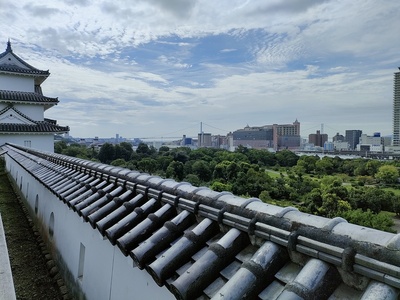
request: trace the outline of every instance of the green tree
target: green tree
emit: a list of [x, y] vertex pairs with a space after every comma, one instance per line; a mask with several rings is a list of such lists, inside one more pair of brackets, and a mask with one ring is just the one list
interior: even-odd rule
[[368, 160], [366, 164], [365, 165], [365, 170], [367, 174], [367, 175], [371, 176], [375, 176], [381, 164], [379, 161], [370, 159], [372, 160]]
[[123, 158], [125, 161], [129, 161], [131, 158], [133, 151], [132, 145], [130, 143], [126, 142], [122, 142], [122, 143], [115, 145], [115, 158]]
[[278, 164], [283, 167], [292, 167], [296, 165], [299, 158], [294, 152], [287, 150], [283, 150], [276, 153], [275, 156], [276, 159]]
[[211, 177], [212, 173], [210, 168], [209, 163], [203, 160], [198, 160], [194, 162], [192, 166], [192, 173], [198, 176], [199, 179], [204, 182], [207, 182], [211, 180]]
[[315, 165], [316, 169], [319, 174], [325, 174], [330, 175], [334, 173], [336, 171], [334, 159], [326, 156], [316, 162]]
[[127, 163], [123, 158], [120, 158], [113, 160], [110, 164], [114, 166], [125, 167], [126, 167]]
[[376, 214], [369, 210], [363, 212], [360, 208], [356, 210], [349, 210], [340, 212], [337, 216], [343, 217], [345, 219], [349, 222], [355, 224], [376, 229], [391, 232], [395, 232], [392, 228], [394, 224], [393, 219], [387, 214], [382, 212], [378, 214]]
[[148, 145], [144, 143], [140, 143], [137, 148], [136, 151], [136, 153], [142, 156], [149, 156], [151, 153], [151, 151]]
[[115, 154], [115, 149], [113, 145], [109, 143], [106, 143], [101, 146], [98, 156], [98, 159], [103, 163], [108, 164], [112, 161], [114, 160]]
[[189, 183], [190, 183], [194, 186], [201, 186], [202, 182], [197, 175], [193, 174], [189, 174], [182, 180]]
[[393, 207], [393, 211], [397, 214], [395, 215], [400, 216], [400, 197], [398, 196], [396, 196], [394, 200]]
[[68, 147], [65, 141], [61, 140], [62, 141], [55, 142], [54, 147], [54, 152], [57, 153], [61, 154], [63, 150], [67, 148]]
[[163, 172], [165, 172], [170, 163], [173, 161], [173, 157], [171, 156], [163, 155], [161, 156], [157, 156], [156, 161], [157, 159], [157, 169]]
[[396, 167], [392, 165], [384, 165], [380, 167], [379, 168], [375, 176], [376, 179], [380, 182], [386, 184], [392, 184], [397, 182], [399, 177], [399, 173], [397, 167]]
[[176, 179], [180, 181], [183, 180], [184, 176], [184, 166], [182, 162], [176, 161], [172, 161], [167, 168], [166, 173], [166, 177]]
[[88, 155], [88, 150], [85, 145], [75, 144], [71, 144], [70, 146], [63, 149], [61, 153], [72, 157], [76, 157], [86, 159], [92, 158]]
[[231, 192], [232, 190], [232, 185], [230, 184], [223, 183], [219, 181], [215, 181], [211, 184], [210, 188], [215, 191], [220, 192], [226, 191]]
[[270, 167], [276, 165], [276, 161], [275, 156], [274, 154], [266, 150], [250, 149], [249, 150], [246, 154], [246, 155], [248, 159], [251, 164], [255, 164], [266, 167]]
[[248, 195], [252, 197], [258, 197], [263, 190], [268, 190], [272, 182], [272, 180], [266, 172], [262, 171], [257, 171], [250, 167], [247, 172], [241, 171], [238, 174], [237, 178], [232, 185], [232, 192], [237, 195]]
[[265, 190], [261, 192], [258, 198], [264, 202], [270, 202], [268, 201], [273, 200], [270, 195], [268, 191]]
[[171, 150], [170, 149], [169, 147], [164, 145], [165, 146], [161, 146], [158, 151], [159, 154], [162, 155], [167, 153]]
[[150, 174], [154, 174], [157, 170], [157, 166], [158, 166], [157, 162], [155, 159], [148, 157], [146, 157], [137, 162], [137, 166], [139, 170], [140, 171], [145, 172]]
[[316, 168], [316, 162], [320, 160], [321, 159], [317, 156], [316, 155], [314, 156], [302, 155], [298, 160], [296, 164], [299, 170], [303, 170], [304, 173], [309, 174], [314, 173]]

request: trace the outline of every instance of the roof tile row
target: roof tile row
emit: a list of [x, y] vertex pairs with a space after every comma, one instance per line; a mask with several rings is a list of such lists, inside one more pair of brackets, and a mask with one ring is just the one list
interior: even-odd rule
[[68, 126], [60, 126], [49, 123], [43, 121], [41, 122], [36, 122], [36, 124], [26, 124], [4, 123], [0, 123], [0, 133], [62, 133], [70, 131]]
[[293, 209], [264, 204], [259, 199], [244, 199], [228, 193], [221, 193], [133, 171], [55, 154], [40, 152], [13, 145], [6, 145], [7, 155], [19, 163], [93, 227], [120, 249], [123, 254], [131, 257], [138, 267], [147, 271], [159, 286], [165, 285], [178, 299], [353, 299], [398, 299], [400, 288], [400, 247], [398, 243], [400, 236], [350, 224], [342, 219], [328, 219], [305, 214]]
[[51, 103], [56, 104], [60, 101], [56, 98], [47, 97], [39, 93], [33, 92], [12, 91], [8, 90], [0, 90], [0, 100], [18, 102], [24, 102], [45, 103]]

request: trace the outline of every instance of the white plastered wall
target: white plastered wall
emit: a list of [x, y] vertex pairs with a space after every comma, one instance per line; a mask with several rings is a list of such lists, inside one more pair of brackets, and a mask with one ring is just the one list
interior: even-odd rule
[[10, 143], [44, 151], [50, 152], [54, 152], [54, 134], [41, 134], [33, 135], [35, 134], [30, 135], [24, 134], [0, 134], [0, 146], [6, 143]]
[[[75, 281], [85, 295], [87, 300], [152, 299], [176, 299], [165, 287], [159, 287], [148, 273], [134, 266], [132, 259], [124, 256], [117, 246], [113, 246], [108, 240], [103, 238], [99, 232], [91, 227], [89, 223], [84, 222], [82, 218], [54, 195], [6, 154], [6, 163], [7, 169], [16, 185], [20, 190], [24, 201], [29, 207], [34, 219], [45, 226], [43, 231], [48, 234], [49, 221], [52, 213], [54, 217], [54, 234], [50, 240], [67, 266]], [[79, 259], [81, 243], [85, 248], [83, 275], [79, 280], [78, 276]], [[36, 205], [36, 197], [38, 200]]]

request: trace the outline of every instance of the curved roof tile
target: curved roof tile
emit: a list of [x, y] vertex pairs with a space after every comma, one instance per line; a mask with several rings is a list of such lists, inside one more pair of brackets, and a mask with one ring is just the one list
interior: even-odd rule
[[73, 209], [90, 225], [113, 244], [117, 244], [123, 254], [132, 258], [136, 266], [151, 274], [157, 284], [161, 286], [165, 285], [177, 299], [379, 299], [397, 299], [400, 293], [400, 250], [398, 242], [400, 234], [393, 234], [350, 224], [342, 220], [312, 216], [292, 209], [269, 205], [253, 199], [244, 199], [228, 193], [220, 193], [150, 175], [58, 154], [42, 152], [20, 146], [7, 144], [4, 148], [10, 158], [16, 161], [68, 206]]
[[43, 121], [41, 122], [36, 122], [36, 125], [24, 124], [4, 123], [0, 123], [0, 133], [54, 133], [62, 133], [70, 131], [68, 126], [60, 126], [56, 125]]
[[44, 96], [38, 93], [32, 92], [11, 91], [7, 90], [0, 90], [0, 100], [4, 100], [20, 102], [27, 102], [44, 103], [49, 104], [47, 103], [52, 103], [56, 104], [59, 102], [58, 98], [52, 98]]

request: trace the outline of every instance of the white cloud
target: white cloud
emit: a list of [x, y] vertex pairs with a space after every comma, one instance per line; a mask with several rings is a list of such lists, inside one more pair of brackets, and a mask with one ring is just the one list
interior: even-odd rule
[[60, 98], [60, 104], [46, 112], [49, 117], [58, 119], [60, 124], [71, 126], [71, 135], [88, 136], [113, 136], [117, 132], [125, 136], [153, 136], [186, 128], [188, 135], [198, 132], [195, 124], [201, 121], [232, 131], [247, 124], [252, 126], [274, 123], [291, 123], [298, 117], [303, 129], [312, 128], [323, 123], [333, 131], [358, 128], [368, 133], [378, 131], [391, 134], [391, 110], [393, 73], [398, 65], [400, 44], [396, 29], [400, 27], [400, 3], [396, 0], [385, 0], [381, 3], [371, 0], [346, 1], [342, 0], [321, 1], [307, 0], [240, 1], [236, 0], [206, 1], [163, 0], [109, 1], [68, 0], [60, 1], [22, 1], [0, 0], [0, 42], [11, 38], [14, 52], [36, 67], [50, 70], [52, 75], [43, 85], [44, 94]]

